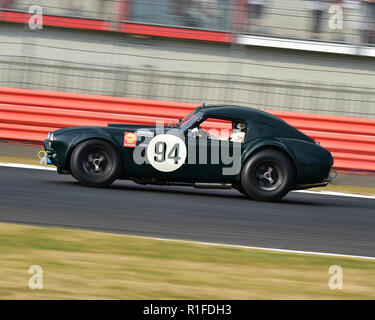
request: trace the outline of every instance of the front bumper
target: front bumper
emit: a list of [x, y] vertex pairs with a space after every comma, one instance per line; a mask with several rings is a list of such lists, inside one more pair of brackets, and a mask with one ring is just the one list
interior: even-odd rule
[[55, 152], [53, 148], [52, 150], [51, 143], [50, 141], [46, 139], [46, 140], [43, 141], [44, 148], [47, 154], [49, 159], [53, 162], [53, 161], [56, 157], [56, 153]]
[[48, 139], [47, 139], [43, 141], [44, 148], [47, 154], [47, 164], [50, 164], [56, 166], [57, 168], [58, 173], [63, 173], [57, 161], [57, 155], [56, 151], [52, 148], [51, 143]]

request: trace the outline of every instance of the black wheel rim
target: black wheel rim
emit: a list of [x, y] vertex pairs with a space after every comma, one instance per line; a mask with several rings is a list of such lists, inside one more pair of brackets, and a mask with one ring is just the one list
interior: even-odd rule
[[281, 170], [275, 163], [268, 161], [267, 162], [263, 162], [259, 165], [257, 167], [255, 171], [256, 179], [259, 188], [264, 191], [273, 191], [277, 189], [282, 183], [283, 179], [283, 175]]
[[82, 166], [87, 175], [94, 176], [101, 176], [105, 175], [110, 165], [109, 161], [109, 157], [106, 152], [103, 151], [105, 150], [97, 149], [93, 149], [86, 151], [82, 158]]

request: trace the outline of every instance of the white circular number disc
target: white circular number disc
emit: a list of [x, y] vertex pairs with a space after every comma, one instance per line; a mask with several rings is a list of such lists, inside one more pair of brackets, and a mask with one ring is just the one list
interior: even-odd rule
[[149, 143], [147, 149], [147, 158], [149, 162], [156, 170], [164, 172], [171, 172], [176, 170], [182, 166], [186, 159], [187, 153], [187, 149], [184, 141], [179, 137], [174, 135], [168, 134], [162, 134], [154, 137]]

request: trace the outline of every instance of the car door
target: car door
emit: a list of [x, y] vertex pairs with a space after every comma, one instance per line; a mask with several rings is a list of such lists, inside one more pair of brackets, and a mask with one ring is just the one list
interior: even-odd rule
[[185, 137], [185, 143], [188, 150], [188, 154], [184, 166], [179, 170], [182, 175], [187, 177], [191, 180], [201, 182], [229, 182], [233, 181], [233, 177], [239, 173], [240, 169], [240, 159], [243, 145], [240, 143], [236, 143], [229, 140], [229, 136], [231, 132], [232, 124], [231, 120], [216, 119], [210, 118], [204, 121], [201, 125], [208, 132], [212, 133], [208, 139], [204, 137], [195, 137], [187, 133]]
[[[139, 145], [141, 151], [137, 150], [142, 159], [147, 160], [137, 165], [138, 176], [152, 179], [168, 181], [207, 182], [229, 182], [233, 181], [233, 176], [239, 173], [235, 170], [236, 164], [236, 158], [240, 159], [242, 145], [228, 140], [219, 140], [222, 138], [209, 139], [202, 137], [191, 135], [189, 131], [167, 130], [166, 132], [147, 139]], [[231, 122], [227, 120], [227, 128], [231, 126]], [[142, 151], [142, 146], [148, 149]]]

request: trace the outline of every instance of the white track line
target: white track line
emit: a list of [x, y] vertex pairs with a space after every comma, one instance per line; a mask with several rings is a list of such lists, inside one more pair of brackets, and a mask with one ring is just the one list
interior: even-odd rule
[[[247, 246], [241, 245], [237, 245], [218, 243], [206, 242], [190, 240], [184, 240], [164, 238], [134, 235], [95, 231], [87, 230], [95, 233], [117, 236], [122, 237], [132, 237], [142, 239], [162, 241], [192, 244], [200, 245], [213, 246], [218, 246], [231, 248], [255, 250], [266, 251], [284, 253], [303, 254], [308, 255], [315, 255], [332, 257], [347, 258], [364, 259], [371, 260], [375, 260], [375, 257], [354, 255], [339, 254], [322, 252], [306, 251], [298, 250], [282, 249], [263, 247]], [[54, 226], [54, 228], [62, 228], [60, 227]]]
[[[273, 252], [302, 254], [313, 255], [329, 256], [333, 257], [352, 258], [362, 259], [375, 260], [375, 257], [339, 254], [331, 253], [317, 252], [294, 250], [261, 247], [247, 246], [205, 242], [184, 240], [162, 238], [142, 236], [135, 236], [129, 235], [137, 238], [146, 239], [174, 242], [185, 243], [189, 243], [201, 245], [218, 246], [222, 246], [226, 247], [247, 249], [269, 251]], [[0, 163], [0, 167], [22, 168], [27, 169], [47, 170], [52, 171], [56, 171], [56, 168], [47, 167], [43, 166], [29, 165], [13, 163]], [[321, 192], [309, 191], [302, 190], [297, 192], [312, 193], [317, 194], [336, 195], [350, 197], [361, 197], [375, 199], [375, 197], [349, 194], [334, 192], [325, 191]], [[118, 236], [129, 236], [128, 235], [112, 234]], [[98, 232], [96, 233], [110, 234], [112, 233]]]
[[[221, 246], [233, 248], [246, 249], [258, 250], [275, 252], [286, 253], [304, 254], [311, 255], [329, 256], [333, 257], [350, 258], [362, 259], [375, 260], [375, 257], [364, 256], [350, 255], [330, 253], [295, 250], [283, 249], [272, 248], [262, 247], [247, 246], [239, 245], [234, 245], [218, 243], [205, 242], [185, 240], [179, 240], [173, 239], [161, 238], [142, 236], [131, 236], [137, 238], [164, 241], [184, 243], [188, 243], [202, 245], [217, 246]], [[128, 235], [122, 235], [125, 236], [130, 236]]]
[[44, 170], [53, 171], [57, 171], [57, 169], [53, 167], [40, 166], [34, 165], [30, 165], [15, 163], [1, 163], [0, 161], [0, 167], [5, 167], [18, 168], [29, 169]]
[[370, 199], [375, 199], [375, 196], [371, 196], [356, 194], [344, 193], [340, 192], [328, 191], [317, 191], [299, 190], [295, 190], [291, 192], [306, 193], [322, 195], [340, 196], [345, 197], [361, 198]]

